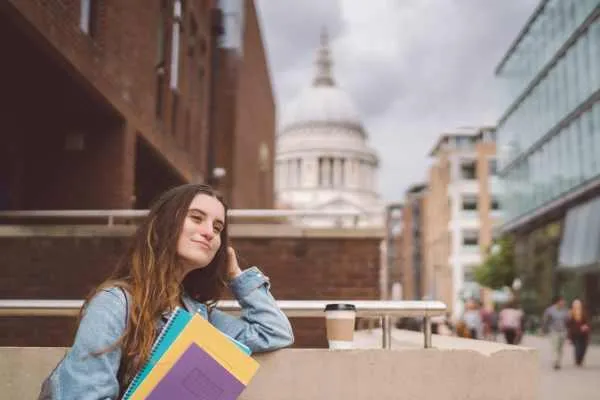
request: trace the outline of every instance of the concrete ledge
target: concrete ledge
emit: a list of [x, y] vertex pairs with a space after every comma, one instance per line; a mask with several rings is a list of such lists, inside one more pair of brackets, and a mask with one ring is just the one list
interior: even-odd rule
[[[229, 229], [230, 237], [235, 238], [353, 238], [358, 239], [371, 238], [382, 239], [386, 236], [384, 229], [370, 228], [305, 228], [291, 225], [275, 224], [230, 224]], [[120, 237], [132, 235], [136, 228], [134, 225], [117, 225], [113, 226], [101, 225], [0, 225], [0, 237]]]
[[[453, 400], [476, 399], [505, 400], [531, 400], [537, 397], [539, 381], [538, 363], [535, 351], [515, 346], [503, 346], [504, 349], [485, 354], [478, 351], [462, 349], [428, 349], [356, 350], [335, 351], [310, 349], [287, 349], [255, 356], [261, 365], [260, 371], [240, 398], [245, 400], [387, 399], [436, 399]], [[64, 348], [0, 348], [0, 390], [6, 398], [23, 399], [36, 398], [40, 384], [64, 354]]]
[[385, 236], [385, 230], [376, 228], [308, 228], [291, 225], [261, 224], [233, 224], [229, 226], [230, 237], [234, 238], [238, 237], [243, 238], [268, 238], [272, 237], [283, 238], [354, 238], [358, 239], [367, 238], [372, 238], [383, 239]]

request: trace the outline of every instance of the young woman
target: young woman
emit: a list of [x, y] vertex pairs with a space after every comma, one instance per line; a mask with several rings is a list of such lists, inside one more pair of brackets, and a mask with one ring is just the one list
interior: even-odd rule
[[[269, 290], [269, 280], [255, 267], [241, 271], [234, 251], [228, 244], [226, 206], [211, 188], [204, 185], [188, 184], [167, 191], [154, 205], [134, 236], [132, 245], [112, 277], [97, 288], [87, 299], [82, 310], [74, 343], [64, 358], [43, 384], [41, 399], [85, 399], [94, 400], [117, 399], [148, 358], [154, 341], [174, 308], [178, 306], [207, 318], [216, 328], [245, 344], [256, 352], [278, 349], [293, 344], [293, 333], [288, 320], [278, 307]], [[213, 307], [227, 286], [242, 306], [241, 318], [235, 318]]]
[[567, 322], [568, 336], [574, 347], [574, 360], [576, 366], [582, 366], [589, 341], [590, 331], [589, 323], [581, 301], [580, 299], [574, 300], [569, 314], [569, 318]]

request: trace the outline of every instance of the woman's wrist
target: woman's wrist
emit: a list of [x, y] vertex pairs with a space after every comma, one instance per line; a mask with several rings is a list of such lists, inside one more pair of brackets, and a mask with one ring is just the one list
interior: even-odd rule
[[238, 267], [238, 268], [228, 271], [228, 275], [227, 278], [230, 283], [232, 281], [241, 275], [243, 271]]

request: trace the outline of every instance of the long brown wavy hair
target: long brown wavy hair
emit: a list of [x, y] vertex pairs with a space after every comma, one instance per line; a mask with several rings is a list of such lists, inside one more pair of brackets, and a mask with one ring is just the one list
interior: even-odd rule
[[226, 286], [227, 250], [228, 242], [227, 221], [221, 233], [221, 244], [209, 266], [189, 272], [180, 284], [177, 278], [180, 270], [180, 261], [177, 251], [177, 244], [190, 204], [198, 194], [205, 194], [217, 198], [223, 205], [227, 213], [227, 207], [218, 193], [209, 186], [200, 184], [186, 184], [167, 191], [153, 204], [147, 216], [140, 225], [133, 237], [132, 243], [111, 277], [90, 294], [86, 300], [85, 304], [102, 289], [119, 287], [129, 294], [126, 329], [123, 334], [113, 346], [98, 353], [109, 351], [120, 348], [122, 353], [118, 376], [119, 383], [122, 391], [148, 359], [157, 334], [156, 323], [165, 311], [169, 311], [180, 304], [183, 291], [194, 299], [211, 307], [220, 297]]

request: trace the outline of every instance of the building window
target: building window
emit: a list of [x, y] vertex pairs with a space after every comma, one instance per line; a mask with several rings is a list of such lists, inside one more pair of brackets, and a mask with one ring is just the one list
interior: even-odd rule
[[465, 180], [473, 180], [477, 178], [477, 174], [476, 161], [462, 161], [460, 165], [460, 170], [461, 178]]
[[489, 175], [497, 175], [497, 160], [494, 158], [493, 158], [488, 161]]
[[495, 143], [496, 141], [496, 134], [495, 130], [487, 130], [483, 132], [483, 141], [489, 143]]
[[477, 266], [467, 265], [464, 269], [464, 281], [467, 282], [475, 282], [475, 276], [474, 271], [476, 267]]
[[468, 149], [472, 148], [472, 138], [465, 136], [459, 136], [455, 138], [456, 144], [456, 148], [459, 149]]
[[157, 42], [156, 65], [157, 68], [164, 68], [165, 63], [166, 45], [167, 40], [166, 36], [168, 15], [167, 17], [168, 7], [167, 0], [161, 0], [160, 4], [160, 8], [158, 16], [159, 18], [157, 28]]
[[81, 31], [91, 37], [95, 36], [97, 28], [97, 23], [99, 0], [80, 0], [80, 27]]
[[478, 200], [477, 196], [469, 195], [467, 195], [462, 197], [462, 210], [465, 211], [477, 211], [478, 207]]
[[224, 35], [220, 43], [220, 47], [235, 50], [238, 54], [242, 54], [243, 50], [243, 38], [245, 23], [245, 10], [246, 2], [241, 0], [229, 0], [219, 2], [223, 12]]
[[189, 23], [190, 27], [187, 39], [188, 39], [187, 54], [187, 73], [188, 89], [187, 95], [191, 102], [197, 97], [197, 93], [195, 89], [195, 85], [197, 81], [200, 77], [196, 75], [196, 70], [197, 66], [195, 61], [196, 59], [196, 51], [195, 46], [196, 46], [198, 26], [196, 20], [192, 17], [190, 17], [190, 21]]
[[500, 209], [500, 205], [498, 199], [493, 197], [491, 200], [490, 204], [490, 208], [492, 211], [496, 211]]
[[462, 238], [462, 243], [465, 248], [475, 248], [479, 246], [479, 232], [475, 230], [465, 230], [467, 231], [463, 231]]
[[175, 0], [173, 4], [173, 21], [171, 45], [171, 54], [170, 77], [169, 87], [173, 90], [178, 89], [179, 71], [179, 61], [180, 39], [181, 28], [182, 12], [182, 4], [181, 0]]
[[155, 108], [155, 117], [160, 120], [163, 118], [164, 106], [165, 74], [165, 61], [167, 34], [168, 7], [167, 0], [161, 0], [160, 5], [158, 26], [157, 27], [157, 47], [156, 62], [155, 66], [156, 70], [156, 85]]
[[329, 187], [333, 187], [334, 185], [334, 160], [333, 158], [329, 158], [327, 159], [328, 167], [328, 185]]

